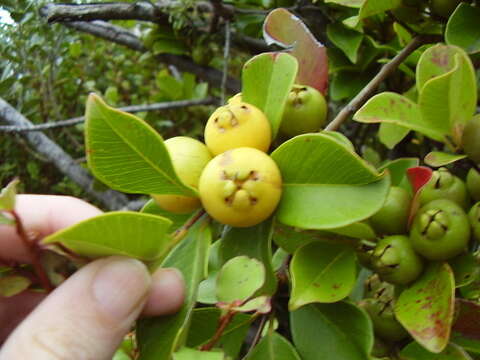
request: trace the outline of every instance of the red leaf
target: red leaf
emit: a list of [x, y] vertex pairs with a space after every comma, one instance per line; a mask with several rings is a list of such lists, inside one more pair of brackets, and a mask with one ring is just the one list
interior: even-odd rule
[[311, 86], [315, 88], [326, 95], [328, 84], [328, 59], [326, 49], [324, 45], [317, 41], [305, 24], [297, 17], [285, 9], [279, 8], [270, 12], [265, 20], [263, 30], [264, 38], [268, 44], [275, 44], [287, 49], [287, 51], [297, 58], [299, 65], [299, 70], [297, 76], [296, 83]]
[[415, 194], [429, 181], [433, 173], [433, 172], [430, 168], [422, 166], [418, 166], [407, 169], [407, 175], [410, 182], [412, 186], [414, 193]]

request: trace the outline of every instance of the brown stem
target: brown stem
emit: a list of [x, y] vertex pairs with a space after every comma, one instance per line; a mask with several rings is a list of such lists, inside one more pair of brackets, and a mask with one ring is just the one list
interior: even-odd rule
[[219, 324], [217, 329], [214, 335], [211, 340], [200, 348], [201, 351], [208, 351], [212, 349], [217, 343], [220, 339], [229, 323], [230, 323], [236, 313], [237, 312], [233, 310], [229, 310], [226, 314], [219, 319]]
[[205, 214], [205, 210], [203, 209], [199, 211], [191, 218], [181, 227], [174, 232], [173, 237], [174, 239], [179, 240], [183, 238], [191, 227]]
[[30, 241], [29, 237], [24, 227], [21, 219], [14, 209], [10, 211], [15, 221], [16, 229], [17, 233], [23, 242], [26, 248], [29, 253], [32, 264], [39, 281], [47, 292], [51, 292], [54, 288], [49, 279], [41, 263], [39, 255], [40, 255], [40, 249], [34, 241]]
[[328, 125], [325, 130], [330, 131], [334, 131], [338, 129], [344, 121], [346, 121], [351, 114], [355, 112], [373, 95], [380, 84], [412, 53], [421, 46], [428, 43], [439, 41], [439, 36], [426, 36], [420, 35], [413, 38], [411, 42], [389, 62], [383, 66], [374, 78], [349, 102]]

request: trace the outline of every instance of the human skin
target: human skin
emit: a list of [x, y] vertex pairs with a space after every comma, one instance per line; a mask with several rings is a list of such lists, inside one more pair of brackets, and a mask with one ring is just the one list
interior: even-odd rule
[[[26, 291], [9, 298], [0, 297], [0, 343], [5, 341], [0, 352], [0, 360], [15, 359], [69, 359], [73, 360], [94, 359], [111, 359], [116, 349], [135, 321], [140, 316], [155, 316], [173, 313], [184, 303], [184, 286], [181, 274], [176, 269], [160, 269], [151, 276], [141, 262], [123, 257], [111, 257], [94, 261], [83, 267], [47, 296], [43, 293]], [[18, 195], [15, 210], [21, 219], [26, 231], [40, 239], [56, 231], [88, 218], [101, 214], [100, 210], [85, 202], [71, 197], [39, 195]], [[30, 263], [29, 253], [12, 226], [0, 225], [0, 251], [3, 260]]]

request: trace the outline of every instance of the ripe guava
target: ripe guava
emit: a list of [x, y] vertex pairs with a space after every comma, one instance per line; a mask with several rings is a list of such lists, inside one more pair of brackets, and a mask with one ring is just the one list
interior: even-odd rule
[[323, 95], [313, 87], [300, 85], [294, 85], [289, 94], [285, 107], [280, 128], [280, 132], [285, 135], [291, 137], [306, 133], [319, 131], [322, 126], [325, 125], [327, 116], [327, 104]]
[[235, 104], [242, 103], [242, 93], [237, 93], [237, 94], [227, 100], [227, 103], [230, 104]]
[[255, 225], [268, 218], [276, 208], [281, 196], [282, 185], [281, 174], [275, 162], [266, 154], [259, 150], [252, 148], [243, 147], [230, 150], [215, 157], [205, 168], [200, 178], [199, 185], [199, 191], [202, 203], [207, 212], [215, 219], [221, 223], [237, 227], [247, 227]]
[[[192, 138], [181, 136], [168, 139], [164, 142], [170, 155], [175, 172], [183, 183], [192, 187], [197, 188], [201, 173], [212, 157], [207, 147], [201, 142]], [[175, 213], [188, 213], [200, 207], [201, 203], [199, 197], [191, 197], [180, 195], [168, 195], [152, 194], [152, 196], [159, 206], [168, 211]]]
[[271, 141], [271, 126], [268, 120], [261, 110], [250, 104], [235, 101], [219, 108], [211, 115], [207, 122], [204, 135], [206, 144], [209, 149], [214, 155], [218, 155], [228, 150], [241, 147], [248, 147], [255, 148], [264, 152], [268, 151]]

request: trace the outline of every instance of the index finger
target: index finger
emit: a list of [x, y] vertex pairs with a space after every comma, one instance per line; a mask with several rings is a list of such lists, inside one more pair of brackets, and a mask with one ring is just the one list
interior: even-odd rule
[[[20, 218], [25, 229], [32, 239], [39, 240], [46, 236], [59, 230], [72, 225], [81, 221], [102, 214], [101, 210], [82, 200], [72, 197], [66, 196], [44, 195], [17, 195], [15, 210]], [[22, 262], [29, 262], [29, 254], [22, 240], [17, 233], [15, 225], [0, 225], [0, 258], [6, 260], [10, 260]]]

